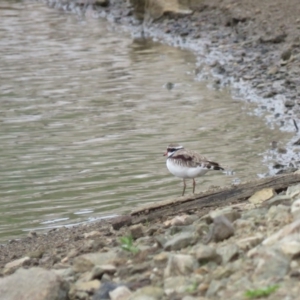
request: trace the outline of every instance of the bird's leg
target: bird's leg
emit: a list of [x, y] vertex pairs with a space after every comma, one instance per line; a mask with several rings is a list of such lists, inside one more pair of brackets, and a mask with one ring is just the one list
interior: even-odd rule
[[193, 179], [193, 195], [195, 193], [195, 189], [196, 183], [194, 177]]
[[186, 183], [184, 178], [183, 180], [183, 184], [184, 184], [182, 196], [184, 196], [185, 191], [186, 187]]

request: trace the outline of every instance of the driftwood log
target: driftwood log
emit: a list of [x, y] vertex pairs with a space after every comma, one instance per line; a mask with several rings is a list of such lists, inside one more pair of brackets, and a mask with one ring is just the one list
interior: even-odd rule
[[287, 189], [288, 186], [294, 185], [300, 182], [300, 174], [291, 173], [293, 174], [279, 175], [275, 176], [230, 186], [231, 187], [220, 188], [206, 191], [201, 193], [155, 203], [135, 209], [131, 214], [131, 220], [132, 224], [147, 221], [151, 221], [155, 219], [178, 214], [184, 212], [199, 210], [207, 211], [213, 207], [225, 206], [231, 203], [237, 203], [245, 201], [256, 192], [265, 188], [273, 188], [278, 193]]

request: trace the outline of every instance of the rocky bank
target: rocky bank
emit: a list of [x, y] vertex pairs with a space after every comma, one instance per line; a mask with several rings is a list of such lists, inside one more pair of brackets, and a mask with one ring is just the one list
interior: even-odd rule
[[58, 300], [143, 299], [147, 300], [164, 299], [250, 299], [260, 297], [269, 297], [269, 299], [299, 299], [300, 289], [299, 281], [300, 275], [300, 186], [298, 183], [277, 194], [274, 189], [268, 188], [258, 191], [246, 201], [211, 210], [207, 213], [203, 210], [195, 210], [189, 213], [182, 213], [175, 216], [166, 216], [158, 220], [130, 225], [125, 216], [123, 221], [89, 224], [77, 227], [56, 229], [44, 234], [30, 233], [27, 238], [18, 241], [14, 240], [0, 247], [1, 273], [3, 277], [0, 281], [0, 299], [11, 300], [29, 299], [34, 300]]
[[[123, 223], [106, 221], [69, 228], [54, 229], [47, 233], [32, 232], [23, 240], [12, 240], [0, 247], [0, 299], [7, 300], [29, 299], [33, 300], [138, 299], [248, 299], [262, 297], [273, 299], [299, 299], [300, 291], [300, 185], [294, 185], [285, 190], [264, 189], [242, 202], [208, 210], [196, 210], [132, 225], [125, 216]], [[214, 76], [215, 88], [228, 84], [247, 98], [258, 103], [259, 110], [268, 112], [270, 122], [279, 124], [282, 128], [296, 130], [300, 115], [299, 104], [300, 56], [299, 25], [300, 7], [296, 0], [252, 1], [214, 0], [170, 2], [173, 6], [155, 6], [152, 1], [147, 1], [147, 6], [137, 6], [135, 1], [86, 1], [82, 3], [63, 0], [46, 0], [49, 6], [83, 15], [94, 17], [104, 17], [123, 26], [140, 36], [150, 36], [194, 50], [200, 58], [197, 73], [199, 77]], [[298, 167], [297, 146], [297, 135], [286, 152], [279, 155], [285, 163], [289, 154], [291, 167]]]

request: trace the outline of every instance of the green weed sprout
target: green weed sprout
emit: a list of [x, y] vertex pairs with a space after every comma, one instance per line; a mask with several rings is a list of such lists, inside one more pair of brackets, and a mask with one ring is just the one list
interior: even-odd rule
[[129, 236], [125, 236], [120, 238], [121, 248], [124, 250], [132, 253], [135, 254], [139, 252], [139, 249], [133, 245], [133, 238], [130, 234]]

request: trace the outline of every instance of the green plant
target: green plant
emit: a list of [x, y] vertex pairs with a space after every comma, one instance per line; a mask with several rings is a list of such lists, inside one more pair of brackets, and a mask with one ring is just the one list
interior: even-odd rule
[[273, 285], [265, 288], [259, 289], [248, 290], [245, 292], [245, 296], [248, 298], [252, 299], [255, 298], [261, 298], [269, 296], [271, 294], [276, 291], [279, 287], [279, 285]]
[[197, 290], [198, 284], [197, 282], [195, 282], [191, 283], [191, 284], [187, 286], [186, 291], [186, 292], [191, 293], [193, 293]]
[[121, 248], [124, 250], [132, 253], [135, 254], [139, 252], [139, 249], [133, 245], [133, 238], [130, 234], [129, 236], [125, 236], [120, 238]]

